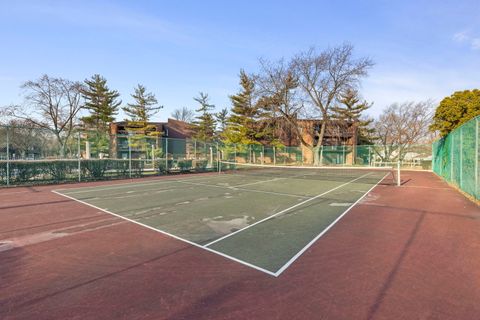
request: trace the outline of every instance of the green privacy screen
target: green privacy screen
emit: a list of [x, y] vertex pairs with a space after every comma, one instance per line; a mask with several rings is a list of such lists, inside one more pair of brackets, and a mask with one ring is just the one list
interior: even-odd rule
[[437, 141], [433, 145], [433, 171], [447, 181], [454, 184], [467, 193], [471, 195], [478, 200], [480, 199], [480, 188], [479, 183], [480, 179], [479, 166], [480, 157], [479, 152], [480, 139], [479, 134], [480, 116], [477, 117], [467, 122], [453, 131], [445, 137]]

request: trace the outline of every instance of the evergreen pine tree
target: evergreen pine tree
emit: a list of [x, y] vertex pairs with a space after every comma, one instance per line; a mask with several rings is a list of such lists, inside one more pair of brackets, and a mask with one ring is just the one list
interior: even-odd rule
[[106, 84], [107, 80], [103, 77], [97, 74], [94, 74], [91, 79], [85, 79], [86, 88], [82, 90], [82, 94], [86, 102], [84, 108], [90, 111], [90, 115], [86, 116], [81, 119], [85, 126], [96, 130], [103, 133], [107, 131], [109, 123], [115, 120], [115, 116], [118, 112], [118, 108], [122, 102], [121, 100], [117, 100], [120, 95], [117, 90], [110, 90]]
[[231, 143], [236, 143], [249, 144], [257, 142], [258, 128], [259, 109], [258, 102], [254, 97], [255, 85], [255, 81], [242, 70], [240, 72], [240, 81], [241, 91], [235, 95], [229, 96], [232, 103], [231, 115], [228, 120], [228, 124], [224, 134], [227, 141]]
[[134, 89], [134, 94], [130, 94], [134, 100], [134, 103], [130, 103], [125, 107], [122, 108], [125, 113], [130, 117], [132, 121], [148, 122], [150, 118], [158, 112], [164, 106], [156, 106], [158, 102], [154, 94], [146, 91], [146, 89], [143, 85], [139, 84]]
[[138, 86], [134, 89], [134, 93], [131, 95], [134, 100], [134, 103], [130, 103], [126, 106], [121, 109], [131, 118], [127, 122], [127, 128], [130, 130], [140, 132], [145, 134], [148, 131], [152, 131], [148, 129], [154, 128], [154, 126], [149, 126], [148, 122], [152, 116], [156, 114], [164, 106], [157, 106], [158, 102], [154, 94], [146, 91], [146, 88], [142, 85], [138, 84]]
[[210, 141], [214, 138], [216, 122], [213, 115], [210, 110], [216, 107], [208, 102], [209, 98], [207, 94], [200, 92], [200, 96], [193, 99], [198, 102], [201, 106], [195, 111], [199, 114], [193, 124], [191, 128], [194, 132], [194, 137], [199, 140], [204, 141]]
[[221, 136], [225, 132], [228, 122], [228, 108], [223, 108], [220, 112], [216, 113], [215, 116], [218, 125], [217, 132], [217, 136]]
[[357, 144], [370, 144], [371, 142], [369, 138], [372, 134], [372, 129], [369, 127], [373, 120], [364, 117], [363, 112], [369, 109], [372, 105], [366, 102], [367, 101], [360, 102], [360, 98], [358, 92], [355, 90], [350, 89], [341, 94], [340, 99], [341, 106], [332, 107], [332, 119], [345, 122], [349, 125], [355, 125], [358, 129]]

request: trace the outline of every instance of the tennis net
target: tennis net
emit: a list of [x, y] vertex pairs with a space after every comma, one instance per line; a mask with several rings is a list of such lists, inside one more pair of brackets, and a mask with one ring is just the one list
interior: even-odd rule
[[347, 182], [353, 180], [361, 183], [389, 185], [401, 185], [400, 172], [398, 168], [384, 166], [384, 167], [341, 166], [316, 167], [306, 166], [263, 165], [243, 163], [227, 162], [221, 161], [219, 167], [219, 171], [226, 174], [252, 175], [269, 178], [275, 178], [277, 177], [291, 179], [319, 180]]

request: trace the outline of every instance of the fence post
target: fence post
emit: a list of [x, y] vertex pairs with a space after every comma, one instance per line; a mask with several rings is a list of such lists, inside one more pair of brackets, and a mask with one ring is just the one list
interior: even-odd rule
[[368, 149], [369, 153], [369, 157], [368, 160], [369, 166], [372, 166], [372, 157], [371, 150], [371, 146], [369, 146]]
[[451, 134], [451, 141], [450, 164], [450, 182], [453, 182], [454, 180], [454, 168], [453, 164], [454, 158], [453, 153], [454, 153], [455, 135], [453, 131]]
[[234, 143], [234, 161], [232, 162], [236, 163], [237, 153], [236, 147], [236, 143]]
[[460, 170], [460, 187], [463, 191], [463, 130], [464, 126], [460, 127], [460, 164], [459, 162]]
[[78, 132], [77, 137], [77, 146], [78, 170], [78, 181], [81, 182], [81, 141], [80, 132]]
[[7, 188], [10, 184], [10, 157], [9, 138], [9, 126], [6, 126], [6, 149], [7, 153], [6, 162], [6, 178]]
[[129, 160], [129, 176], [131, 179], [132, 175], [132, 160], [131, 151], [131, 147], [130, 132], [128, 135], [128, 144]]
[[195, 138], [194, 141], [194, 157], [193, 157], [196, 161], [197, 147], [197, 142]]
[[168, 171], [168, 138], [165, 138], [165, 172], [167, 175]]
[[217, 171], [220, 172], [220, 162], [221, 158], [220, 160], [221, 154], [219, 149], [219, 145], [217, 141], [216, 143], [216, 147], [217, 161]]
[[[273, 146], [273, 164], [276, 165], [276, 148], [277, 147]], [[302, 161], [303, 163], [303, 158]]]
[[478, 179], [479, 175], [479, 170], [478, 165], [480, 160], [479, 155], [479, 146], [480, 142], [479, 131], [479, 126], [480, 124], [479, 117], [476, 117], [475, 120], [476, 127], [475, 142], [475, 196], [480, 199], [479, 190], [479, 183]]

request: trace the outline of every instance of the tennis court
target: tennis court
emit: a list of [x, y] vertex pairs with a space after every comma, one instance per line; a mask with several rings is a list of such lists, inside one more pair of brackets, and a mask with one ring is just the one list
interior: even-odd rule
[[170, 179], [92, 187], [61, 189], [53, 192], [173, 237], [274, 276], [278, 276], [373, 188], [376, 184], [394, 185], [398, 176], [389, 168], [342, 167], [322, 168], [270, 166], [224, 163], [218, 172], [201, 175], [177, 176]]

